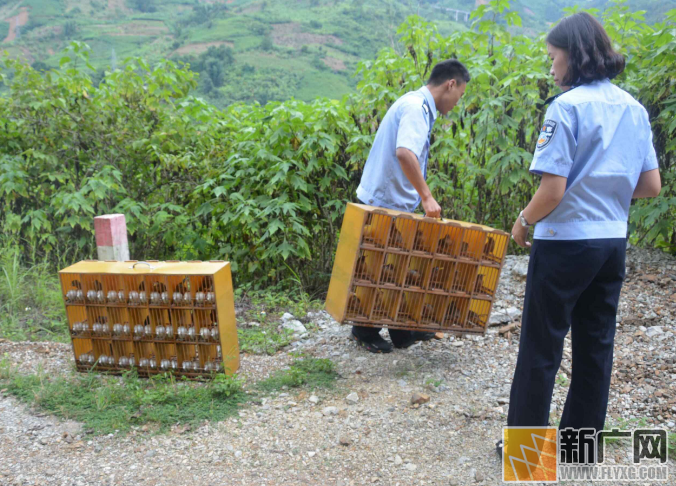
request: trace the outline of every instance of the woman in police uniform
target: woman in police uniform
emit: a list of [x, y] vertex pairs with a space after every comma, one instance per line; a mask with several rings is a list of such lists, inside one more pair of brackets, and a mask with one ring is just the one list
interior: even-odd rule
[[[539, 189], [513, 225], [512, 237], [521, 247], [531, 247], [518, 358], [510, 395], [508, 426], [547, 426], [554, 383], [561, 359], [564, 337], [572, 329], [572, 377], [559, 428], [604, 428], [612, 366], [617, 306], [625, 272], [625, 255], [628, 212], [632, 198], [656, 197], [662, 189], [647, 111], [634, 98], [609, 81], [624, 70], [625, 58], [613, 50], [609, 38], [600, 23], [587, 13], [578, 13], [562, 20], [547, 36], [547, 50], [552, 62], [551, 75], [563, 92], [550, 101], [537, 143], [530, 171], [542, 177]], [[533, 246], [527, 241], [529, 227], [535, 223]]]

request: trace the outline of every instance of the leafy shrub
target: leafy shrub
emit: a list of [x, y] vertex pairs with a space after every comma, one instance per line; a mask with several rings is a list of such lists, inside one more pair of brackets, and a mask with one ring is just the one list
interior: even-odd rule
[[[439, 119], [433, 131], [429, 183], [446, 216], [509, 229], [519, 210], [528, 202], [539, 180], [527, 172], [543, 112], [538, 103], [557, 91], [550, 77], [544, 39], [513, 35], [508, 26], [521, 22], [517, 15], [505, 10], [505, 0], [480, 6], [474, 13], [474, 29], [444, 37], [418, 17], [410, 17], [399, 30], [404, 53], [384, 49], [375, 60], [360, 63], [358, 93], [340, 100], [317, 99], [312, 103], [274, 101], [278, 87], [263, 83], [247, 65], [226, 71], [228, 76], [239, 76], [238, 93], [221, 88], [224, 98], [247, 96], [268, 104], [232, 105], [221, 111], [188, 94], [197, 86], [196, 75], [183, 66], [166, 60], [151, 68], [142, 60], [131, 61], [95, 87], [86, 68], [88, 51], [83, 43], [70, 44], [59, 72], [39, 73], [19, 61], [6, 59], [8, 95], [0, 100], [0, 195], [2, 231], [22, 246], [23, 253], [54, 262], [68, 262], [94, 255], [92, 216], [119, 211], [126, 214], [134, 258], [225, 258], [231, 261], [239, 285], [265, 286], [286, 281], [294, 268], [308, 293], [326, 288], [345, 204], [352, 200], [377, 127], [389, 106], [403, 93], [421, 87], [435, 62], [457, 56], [469, 66], [473, 78], [460, 105], [447, 117]], [[676, 10], [669, 13], [664, 23], [650, 26], [620, 5], [606, 11], [605, 26], [630, 57], [628, 69], [618, 82], [642, 101], [651, 115], [664, 187], [662, 197], [634, 204], [631, 214], [632, 239], [676, 250], [676, 171], [674, 164], [676, 121]], [[280, 68], [278, 81], [297, 82]]]

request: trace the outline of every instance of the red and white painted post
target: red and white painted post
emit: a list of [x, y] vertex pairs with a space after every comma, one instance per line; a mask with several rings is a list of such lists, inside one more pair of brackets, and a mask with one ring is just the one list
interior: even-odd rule
[[125, 217], [122, 213], [95, 217], [94, 222], [98, 259], [103, 261], [107, 260], [122, 261], [130, 260]]

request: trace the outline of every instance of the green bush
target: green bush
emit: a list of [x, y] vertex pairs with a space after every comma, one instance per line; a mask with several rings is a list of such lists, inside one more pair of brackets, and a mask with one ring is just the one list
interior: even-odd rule
[[[265, 286], [286, 281], [294, 268], [307, 293], [327, 288], [345, 203], [352, 200], [376, 130], [388, 107], [403, 93], [421, 87], [435, 62], [457, 56], [470, 67], [472, 78], [462, 102], [448, 117], [438, 120], [433, 133], [429, 183], [446, 216], [507, 229], [534, 192], [538, 180], [527, 172], [544, 111], [538, 104], [556, 91], [550, 78], [544, 39], [513, 35], [508, 26], [521, 23], [518, 15], [504, 10], [505, 0], [478, 7], [473, 29], [444, 37], [418, 17], [410, 17], [399, 30], [403, 54], [387, 48], [374, 60], [360, 64], [358, 93], [340, 100], [317, 99], [313, 103], [272, 101], [279, 86], [265, 85], [243, 66], [237, 70], [243, 82], [236, 94], [221, 88], [225, 100], [237, 95], [268, 103], [230, 106], [222, 111], [189, 94], [197, 85], [196, 75], [180, 65], [164, 60], [152, 68], [139, 58], [110, 74], [95, 88], [87, 69], [88, 51], [84, 44], [73, 42], [65, 53], [60, 70], [41, 73], [16, 60], [5, 60], [8, 95], [0, 99], [0, 188], [2, 211], [0, 226], [34, 261], [69, 262], [94, 255], [93, 216], [117, 211], [126, 214], [134, 258], [225, 258], [232, 261], [238, 285]], [[673, 163], [676, 150], [676, 11], [671, 11], [664, 23], [649, 26], [620, 4], [606, 11], [605, 26], [629, 57], [629, 66], [618, 82], [645, 105], [651, 116], [664, 186], [662, 197], [634, 204], [631, 214], [632, 239], [676, 250], [676, 170]]]

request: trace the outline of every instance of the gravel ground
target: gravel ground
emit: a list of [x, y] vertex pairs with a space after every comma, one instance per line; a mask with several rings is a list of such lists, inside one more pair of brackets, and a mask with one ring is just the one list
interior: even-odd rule
[[[301, 317], [319, 325], [319, 331], [306, 335], [275, 356], [243, 356], [241, 374], [251, 383], [290, 363], [292, 351], [333, 359], [341, 376], [336, 390], [319, 392], [297, 391], [272, 395], [241, 410], [238, 417], [186, 432], [181, 428], [163, 435], [153, 435], [137, 430], [126, 436], [91, 437], [82, 433], [80, 425], [35, 413], [8, 396], [0, 398], [0, 485], [279, 485], [351, 485], [372, 484], [397, 485], [500, 485], [501, 467], [493, 446], [506, 420], [510, 385], [518, 348], [518, 327], [504, 331], [520, 321], [527, 257], [507, 257], [490, 329], [485, 336], [449, 336], [386, 355], [370, 355], [347, 340], [349, 328], [336, 324], [324, 311]], [[628, 278], [622, 296], [618, 320], [615, 364], [609, 409], [610, 421], [642, 419], [673, 431], [676, 418], [676, 260], [659, 252], [631, 249], [628, 253]], [[7, 354], [12, 362], [23, 362], [27, 372], [42, 368], [51, 374], [72, 372], [71, 346], [51, 343], [0, 343], [0, 355]], [[555, 388], [552, 413], [558, 419], [567, 392], [561, 379]], [[612, 447], [609, 462], [628, 464], [629, 447]], [[567, 339], [561, 377], [570, 371], [570, 343]], [[428, 394], [430, 401], [420, 405], [410, 404], [414, 393]], [[670, 484], [676, 484], [676, 463], [669, 461]]]

